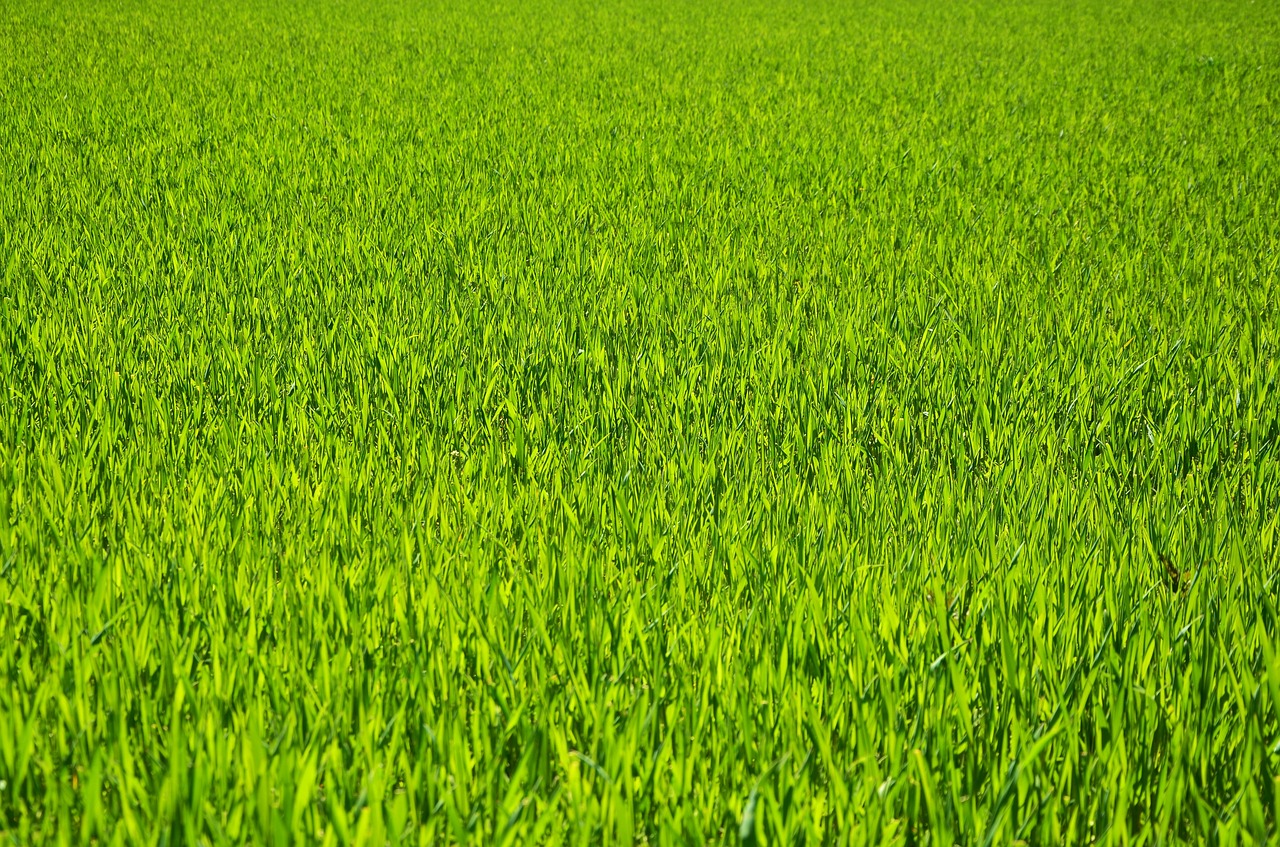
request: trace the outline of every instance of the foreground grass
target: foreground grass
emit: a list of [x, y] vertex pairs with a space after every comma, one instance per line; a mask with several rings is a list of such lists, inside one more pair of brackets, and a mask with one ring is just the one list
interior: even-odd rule
[[1265, 3], [791, 3], [361, 3], [18, 2], [0, 16], [0, 826], [9, 843], [829, 843], [1262, 843], [1275, 837], [1280, 794], [1279, 567], [1280, 7]]

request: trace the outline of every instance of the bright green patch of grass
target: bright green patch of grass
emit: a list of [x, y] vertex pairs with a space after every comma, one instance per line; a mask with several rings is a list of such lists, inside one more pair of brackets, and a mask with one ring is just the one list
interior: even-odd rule
[[1280, 791], [1280, 454], [1280, 6], [1264, 2], [747, 2], [239, 2], [15, 0], [0, 13], [0, 840], [18, 844], [551, 843], [1262, 843], [1276, 836]]

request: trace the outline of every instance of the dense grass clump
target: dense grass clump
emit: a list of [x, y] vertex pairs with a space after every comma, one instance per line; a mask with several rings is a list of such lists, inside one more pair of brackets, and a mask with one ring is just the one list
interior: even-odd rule
[[11, 0], [0, 15], [0, 842], [14, 844], [729, 844], [1261, 844], [1277, 838], [1280, 780], [1280, 6], [1273, 2], [794, 0], [458, 2], [454, 0]]

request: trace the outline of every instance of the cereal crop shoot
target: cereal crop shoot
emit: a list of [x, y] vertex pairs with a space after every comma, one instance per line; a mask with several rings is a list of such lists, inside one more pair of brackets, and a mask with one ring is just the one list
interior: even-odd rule
[[1280, 812], [1280, 4], [1272, 0], [700, 0], [6, 0], [0, 7], [0, 845], [1111, 845], [1276, 844]]

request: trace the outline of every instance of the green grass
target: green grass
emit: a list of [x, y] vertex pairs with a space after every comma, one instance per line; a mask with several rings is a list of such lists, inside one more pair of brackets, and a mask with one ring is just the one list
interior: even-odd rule
[[1280, 6], [1273, 2], [610, 0], [606, 2], [11, 0], [0, 13], [0, 844], [729, 844], [1261, 844], [1278, 838], [1280, 763]]

